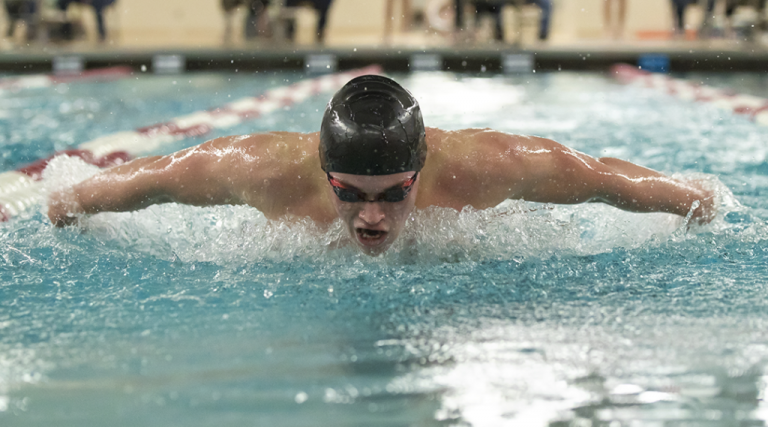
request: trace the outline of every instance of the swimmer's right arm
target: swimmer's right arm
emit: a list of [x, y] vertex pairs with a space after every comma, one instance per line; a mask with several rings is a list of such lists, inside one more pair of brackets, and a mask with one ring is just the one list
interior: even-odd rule
[[201, 206], [244, 203], [232, 185], [233, 169], [237, 170], [236, 162], [243, 162], [243, 156], [237, 156], [238, 145], [233, 136], [214, 140], [170, 155], [141, 158], [106, 170], [68, 189], [52, 194], [49, 200], [48, 215], [53, 224], [59, 227], [75, 223], [81, 215], [103, 212], [121, 212], [138, 210], [154, 204], [173, 202]]

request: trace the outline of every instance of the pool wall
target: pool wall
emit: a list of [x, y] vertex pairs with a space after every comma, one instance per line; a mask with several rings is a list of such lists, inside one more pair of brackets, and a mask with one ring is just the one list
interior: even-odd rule
[[599, 47], [522, 49], [511, 46], [484, 48], [371, 48], [339, 49], [323, 48], [317, 49], [301, 48], [279, 49], [207, 49], [84, 51], [52, 51], [40, 53], [13, 52], [0, 55], [0, 72], [50, 72], [62, 58], [76, 58], [84, 68], [96, 68], [114, 66], [128, 66], [137, 70], [146, 69], [154, 71], [159, 58], [174, 56], [182, 59], [181, 71], [201, 71], [235, 70], [244, 71], [277, 70], [304, 70], [312, 58], [322, 54], [334, 57], [338, 70], [353, 69], [375, 63], [380, 65], [387, 71], [408, 71], [414, 69], [414, 60], [425, 55], [438, 59], [437, 69], [455, 72], [495, 72], [504, 70], [504, 58], [509, 55], [526, 55], [532, 58], [532, 69], [543, 71], [576, 70], [607, 71], [615, 63], [639, 64], [647, 55], [662, 55], [669, 59], [669, 71], [751, 71], [764, 72], [768, 63], [768, 53], [759, 49], [741, 48], [714, 48], [703, 46], [647, 47]]

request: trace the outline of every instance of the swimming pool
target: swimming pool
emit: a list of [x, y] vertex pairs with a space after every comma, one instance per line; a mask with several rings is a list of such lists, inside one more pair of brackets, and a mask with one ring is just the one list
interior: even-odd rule
[[[552, 206], [510, 202], [487, 212], [432, 210], [416, 213], [400, 241], [381, 258], [369, 258], [350, 248], [328, 249], [342, 233], [341, 225], [321, 231], [309, 223], [272, 224], [252, 209], [240, 207], [197, 208], [166, 204], [135, 213], [97, 215], [81, 229], [53, 229], [39, 209], [3, 224], [0, 276], [0, 422], [3, 426], [414, 425], [713, 425], [764, 425], [767, 418], [765, 360], [768, 355], [767, 242], [768, 143], [765, 128], [707, 105], [687, 103], [647, 89], [619, 85], [598, 74], [560, 73], [511, 76], [418, 73], [394, 76], [420, 100], [427, 125], [452, 129], [477, 126], [550, 137], [594, 156], [616, 156], [690, 179], [705, 179], [722, 190], [722, 213], [711, 226], [686, 232], [678, 218], [663, 214], [630, 214], [600, 205]], [[59, 85], [53, 90], [20, 92], [0, 99], [0, 135], [4, 170], [13, 170], [30, 161], [103, 134], [141, 127], [301, 79], [297, 73], [233, 74], [148, 75], [112, 83]], [[232, 134], [271, 130], [316, 131], [328, 94], [226, 130]], [[52, 182], [72, 181], [95, 171], [77, 160], [59, 159], [46, 174]], [[712, 85], [765, 85], [767, 77], [751, 75], [705, 76]], [[192, 137], [162, 149], [167, 152], [203, 141]]]

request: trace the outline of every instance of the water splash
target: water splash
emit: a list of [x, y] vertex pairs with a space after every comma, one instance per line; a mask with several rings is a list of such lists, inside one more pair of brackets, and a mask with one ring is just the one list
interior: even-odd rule
[[[734, 227], [725, 218], [745, 211], [727, 188], [714, 176], [702, 174], [675, 175], [677, 179], [703, 182], [717, 194], [719, 214], [710, 225], [689, 228], [683, 217], [662, 213], [641, 214], [626, 212], [601, 204], [562, 206], [509, 200], [492, 209], [478, 210], [467, 207], [461, 211], [435, 207], [413, 212], [402, 235], [378, 262], [433, 263], [494, 260], [514, 260], [521, 262], [530, 258], [547, 258], [554, 254], [583, 256], [607, 252], [617, 248], [630, 249], [700, 233], [722, 233]], [[104, 213], [81, 220], [81, 228], [102, 243], [117, 245], [126, 250], [184, 262], [212, 262], [222, 265], [240, 265], [265, 260], [311, 259], [358, 256], [340, 220], [327, 227], [320, 226], [305, 218], [292, 218], [286, 221], [270, 221], [253, 208], [240, 206], [221, 206], [201, 208], [165, 203], [130, 213]], [[79, 159], [61, 156], [54, 159], [44, 173], [46, 193], [57, 191], [91, 176], [99, 170]]]

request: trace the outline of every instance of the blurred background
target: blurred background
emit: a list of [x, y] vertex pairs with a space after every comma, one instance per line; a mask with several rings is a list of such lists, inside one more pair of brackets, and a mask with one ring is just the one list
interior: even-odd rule
[[606, 49], [684, 47], [763, 50], [767, 45], [765, 0], [4, 0], [4, 37], [0, 49], [4, 52], [182, 49], [231, 49], [262, 50], [336, 48], [408, 48], [421, 49], [454, 47], [462, 49], [517, 48], [538, 50], [580, 48]]

